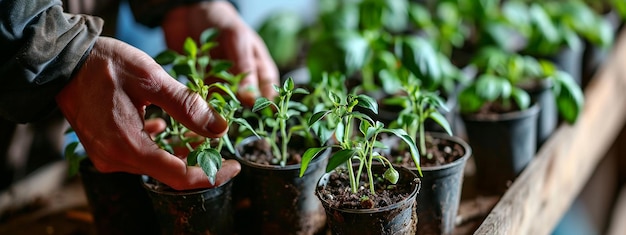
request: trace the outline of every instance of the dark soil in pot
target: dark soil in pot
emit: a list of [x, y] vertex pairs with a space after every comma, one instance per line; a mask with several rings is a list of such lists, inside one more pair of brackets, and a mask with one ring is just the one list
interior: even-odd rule
[[[420, 160], [422, 173], [421, 181], [422, 183], [422, 188], [417, 198], [419, 223], [417, 228], [418, 234], [450, 234], [454, 231], [456, 218], [461, 198], [464, 170], [467, 160], [471, 155], [471, 148], [465, 141], [457, 137], [451, 136], [444, 133], [432, 132], [426, 132], [426, 140], [427, 154], [433, 157], [421, 156]], [[395, 158], [395, 163], [410, 169], [418, 175], [418, 171], [409, 155], [402, 153], [392, 153], [391, 156], [404, 156]], [[389, 147], [398, 145], [390, 143]]]
[[236, 183], [244, 183], [247, 187], [247, 194], [249, 198], [249, 208], [243, 208], [236, 221], [237, 232], [241, 234], [321, 234], [325, 233], [326, 217], [323, 207], [314, 194], [316, 183], [323, 174], [330, 154], [330, 149], [322, 155], [315, 158], [309, 165], [303, 177], [299, 177], [300, 165], [300, 157], [309, 145], [304, 140], [292, 139], [290, 147], [293, 149], [291, 155], [296, 156], [283, 167], [273, 164], [273, 157], [268, 149], [269, 145], [255, 137], [249, 137], [237, 146], [238, 155], [237, 160], [242, 164], [242, 171], [237, 178], [241, 178]]
[[319, 180], [316, 194], [324, 206], [328, 220], [329, 228], [333, 234], [415, 234], [417, 221], [416, 206], [416, 199], [420, 186], [419, 178], [411, 170], [401, 167], [397, 167], [400, 177], [398, 183], [394, 185], [389, 183], [381, 177], [386, 168], [379, 164], [375, 164], [374, 168], [376, 195], [370, 194], [368, 186], [364, 184], [366, 180], [366, 173], [362, 173], [361, 186], [357, 194], [350, 193], [349, 179], [345, 171], [336, 170], [326, 174]]
[[113, 234], [158, 234], [159, 230], [149, 196], [140, 183], [141, 175], [118, 172], [114, 173], [102, 173], [97, 170], [89, 159], [85, 159], [81, 161], [79, 169], [82, 183], [94, 220], [95, 227], [98, 234], [106, 235]]
[[144, 182], [144, 186], [148, 192], [161, 229], [161, 234], [166, 234], [170, 235], [177, 234], [183, 235], [192, 234], [234, 234], [233, 221], [233, 211], [231, 202], [232, 198], [232, 179], [216, 188], [180, 191], [173, 189], [166, 185], [146, 176], [143, 178]]

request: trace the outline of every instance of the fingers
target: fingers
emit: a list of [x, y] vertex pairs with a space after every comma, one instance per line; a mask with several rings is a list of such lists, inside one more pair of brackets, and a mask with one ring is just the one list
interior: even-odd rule
[[217, 172], [215, 184], [210, 183], [207, 176], [201, 168], [196, 166], [187, 166], [184, 161], [173, 156], [164, 151], [159, 149], [160, 151], [154, 156], [150, 157], [150, 161], [153, 161], [153, 164], [146, 164], [146, 167], [142, 169], [143, 173], [148, 175], [160, 181], [177, 190], [182, 190], [202, 188], [210, 188], [219, 186], [236, 176], [241, 170], [240, 164], [235, 160], [227, 160], [222, 163], [222, 168]]
[[252, 106], [257, 98], [261, 95], [272, 100], [277, 94], [273, 86], [278, 83], [278, 70], [275, 64], [261, 40], [258, 36], [251, 33], [248, 39], [238, 41], [244, 44], [232, 46], [229, 54], [233, 56], [235, 63], [233, 69], [233, 73], [247, 73], [240, 83], [238, 94], [240, 99], [244, 105]]
[[214, 138], [219, 137], [225, 134], [228, 128], [227, 123], [217, 112], [210, 107], [206, 101], [202, 99], [199, 95], [191, 91], [185, 86], [171, 77], [161, 69], [154, 73], [153, 82], [154, 89], [146, 89], [148, 100], [158, 106], [162, 108], [175, 119], [183, 123], [186, 127], [203, 136]]
[[147, 120], [146, 119], [144, 126], [144, 130], [152, 136], [153, 136], [165, 130], [167, 124], [166, 124], [165, 120], [164, 120], [160, 118], [155, 118]]
[[256, 64], [253, 47], [249, 42], [248, 34], [243, 33], [244, 38], [239, 38], [236, 36], [226, 37], [235, 40], [229, 44], [225, 45], [227, 57], [230, 57], [234, 63], [230, 71], [234, 74], [238, 74], [245, 73], [246, 75], [239, 84], [238, 95], [241, 102], [245, 105], [252, 106], [257, 97], [260, 96], [258, 85]]
[[279, 74], [278, 69], [275, 63], [271, 57], [266, 47], [262, 42], [260, 38], [256, 37], [258, 38], [258, 42], [254, 48], [255, 50], [255, 57], [257, 61], [257, 66], [258, 86], [261, 92], [261, 95], [269, 99], [272, 99], [277, 96], [277, 93], [273, 86], [279, 84]]

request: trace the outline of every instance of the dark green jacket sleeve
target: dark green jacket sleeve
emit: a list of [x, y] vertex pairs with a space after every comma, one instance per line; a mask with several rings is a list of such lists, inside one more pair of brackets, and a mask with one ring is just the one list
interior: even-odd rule
[[103, 23], [101, 19], [89, 16], [67, 14], [63, 12], [61, 0], [0, 0], [0, 116], [11, 121], [22, 123], [36, 121], [42, 118], [56, 108], [55, 97], [70, 80], [74, 71], [83, 63], [100, 33]]

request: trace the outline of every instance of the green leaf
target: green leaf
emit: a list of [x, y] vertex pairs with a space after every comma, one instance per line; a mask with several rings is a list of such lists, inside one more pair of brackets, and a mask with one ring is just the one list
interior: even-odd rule
[[199, 68], [204, 69], [207, 67], [210, 61], [210, 57], [205, 55], [203, 56], [198, 57], [197, 62]]
[[430, 120], [431, 119], [440, 125], [445, 131], [447, 133], [450, 135], [452, 135], [452, 131], [451, 130], [450, 125], [445, 117], [441, 113], [437, 112], [431, 112], [429, 116]]
[[531, 102], [531, 100], [530, 96], [527, 92], [522, 89], [515, 87], [514, 86], [511, 92], [511, 96], [521, 110], [525, 110], [526, 109], [530, 106]]
[[217, 150], [213, 149], [204, 149], [198, 156], [198, 163], [208, 177], [211, 184], [215, 184], [216, 175], [218, 171], [221, 167], [222, 162], [222, 158], [220, 154]]
[[262, 97], [256, 99], [255, 103], [253, 106], [252, 112], [256, 112], [260, 110], [264, 109], [272, 104], [272, 102], [266, 98]]
[[560, 113], [564, 120], [571, 124], [576, 122], [582, 110], [584, 102], [584, 95], [581, 89], [576, 82], [572, 79], [570, 75], [565, 72], [560, 71], [555, 74], [556, 81], [560, 84], [558, 86], [560, 87], [559, 92], [555, 94], [557, 103], [557, 107]]
[[293, 94], [302, 94], [306, 95], [311, 93], [307, 90], [303, 88], [297, 88], [293, 90]]
[[236, 118], [232, 119], [233, 122], [238, 124], [242, 127], [243, 127], [247, 130], [251, 131], [255, 136], [259, 137], [258, 133], [256, 133], [255, 129], [251, 126], [247, 120], [243, 118]]
[[292, 91], [294, 88], [295, 87], [294, 82], [292, 77], [288, 77], [290, 78], [287, 78], [283, 85], [283, 90], [288, 91]]
[[424, 39], [417, 37], [406, 37], [402, 42], [402, 54], [401, 59], [403, 66], [407, 68], [413, 74], [422, 81], [424, 88], [428, 90], [432, 90], [440, 84], [442, 77], [441, 67], [439, 64], [438, 54], [430, 43]]
[[208, 28], [201, 33], [200, 38], [200, 43], [204, 45], [205, 44], [209, 42], [214, 41], [215, 39], [218, 35], [218, 30], [215, 28]]
[[551, 43], [558, 43], [561, 37], [556, 27], [550, 18], [549, 14], [545, 10], [541, 5], [535, 3], [530, 6], [530, 16], [532, 21], [539, 31], [541, 36]]
[[384, 172], [383, 177], [384, 178], [390, 182], [390, 183], [395, 184], [398, 182], [399, 178], [399, 173], [392, 167], [390, 167]]
[[210, 42], [203, 44], [201, 47], [201, 52], [203, 53], [207, 53], [212, 49], [216, 47], [217, 47], [218, 44], [215, 42]]
[[395, 135], [405, 142], [408, 146], [411, 153], [412, 158], [420, 176], [422, 175], [420, 161], [420, 154], [414, 140], [402, 129], [384, 129], [383, 131], [391, 133]]
[[80, 162], [82, 159], [86, 158], [86, 156], [77, 154], [76, 151], [80, 143], [78, 142], [72, 142], [66, 146], [65, 151], [64, 153], [66, 158], [68, 161], [68, 175], [70, 176], [74, 176], [78, 174]]
[[307, 54], [306, 63], [310, 73], [311, 81], [314, 84], [320, 82], [324, 72], [332, 73], [335, 72], [340, 72], [348, 77], [361, 70], [364, 66], [371, 51], [367, 40], [356, 31], [340, 31], [335, 33], [325, 35], [320, 39], [312, 43], [311, 47]]
[[333, 104], [337, 105], [341, 104], [341, 100], [340, 96], [336, 94], [336, 93], [331, 90], [330, 92], [329, 90], [329, 96], [330, 100], [334, 103]]
[[329, 110], [325, 110], [327, 111], [322, 111], [315, 113], [310, 117], [308, 121], [308, 125], [311, 126], [318, 122], [318, 121], [322, 119], [327, 115], [333, 111]]
[[155, 61], [161, 65], [167, 65], [173, 63], [175, 60], [179, 55], [175, 51], [171, 50], [167, 50], [160, 53], [155, 57]]
[[376, 101], [372, 98], [364, 94], [359, 94], [357, 97], [358, 102], [357, 105], [358, 106], [365, 108], [372, 111], [373, 113], [378, 114], [378, 105]]
[[357, 151], [353, 149], [342, 149], [333, 154], [333, 155], [329, 160], [328, 164], [327, 165], [326, 172], [329, 172], [348, 161], [348, 159], [349, 159], [357, 154]]
[[302, 177], [306, 171], [308, 167], [308, 164], [316, 157], [325, 150], [331, 146], [323, 146], [325, 147], [311, 148], [307, 149], [303, 155], [302, 158], [300, 172], [299, 176]]
[[172, 67], [172, 70], [176, 72], [175, 73], [179, 75], [183, 75], [187, 76], [191, 75], [193, 70], [191, 66], [187, 63], [180, 63], [182, 64], [177, 64]]
[[209, 85], [209, 88], [217, 88], [226, 94], [227, 94], [230, 99], [230, 100], [234, 101], [238, 104], [240, 103], [236, 96], [230, 88], [226, 85], [222, 83], [211, 83], [213, 84]]
[[500, 97], [502, 91], [500, 85], [499, 77], [488, 74], [483, 74], [478, 78], [476, 82], [476, 86], [475, 90], [480, 98], [488, 101], [492, 101]]
[[345, 124], [342, 122], [338, 122], [336, 127], [335, 130], [335, 136], [337, 140], [343, 141], [344, 137]]
[[210, 73], [212, 74], [216, 74], [223, 71], [226, 71], [232, 67], [232, 62], [224, 60], [212, 60], [211, 63], [211, 69]]
[[365, 125], [363, 125], [368, 123], [366, 122], [361, 122], [360, 130], [365, 133], [365, 140], [369, 140], [371, 139], [378, 133], [379, 129], [378, 130], [375, 126]]
[[229, 153], [234, 154], [235, 154], [235, 149], [233, 144], [230, 139], [228, 135], [225, 135], [221, 137], [222, 143], [223, 141], [223, 147], [224, 145], [227, 149]]
[[185, 54], [186, 55], [193, 59], [195, 59], [197, 55], [197, 45], [192, 38], [188, 37], [185, 41], [183, 46], [183, 50]]

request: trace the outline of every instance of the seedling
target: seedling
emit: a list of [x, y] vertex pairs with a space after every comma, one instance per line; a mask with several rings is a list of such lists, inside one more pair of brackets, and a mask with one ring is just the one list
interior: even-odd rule
[[414, 140], [419, 140], [419, 146], [420, 154], [430, 159], [432, 156], [427, 154], [425, 130], [425, 124], [426, 120], [431, 119], [444, 129], [447, 134], [452, 135], [450, 125], [442, 112], [449, 111], [444, 102], [437, 93], [423, 90], [420, 89], [419, 82], [414, 76], [409, 76], [401, 79], [403, 85], [404, 95], [398, 95], [393, 97], [391, 102], [402, 104], [403, 109], [400, 112], [397, 119], [391, 125], [396, 126], [406, 131], [409, 136]]
[[299, 122], [293, 125], [287, 122], [293, 117], [297, 117], [308, 110], [306, 106], [299, 102], [291, 100], [293, 94], [310, 94], [305, 88], [296, 88], [292, 78], [288, 78], [281, 86], [273, 86], [278, 94], [277, 101], [272, 101], [263, 97], [257, 99], [252, 109], [252, 112], [258, 112], [270, 107], [275, 110], [275, 113], [268, 115], [257, 116], [260, 125], [257, 129], [257, 133], [271, 146], [272, 152], [275, 158], [275, 163], [285, 166], [289, 157], [287, 150], [289, 142], [295, 133], [304, 136], [308, 136], [304, 131], [308, 128]]
[[[216, 111], [227, 121], [228, 127], [235, 123], [252, 130], [252, 128], [245, 119], [236, 117], [236, 113], [243, 107], [235, 95], [237, 86], [245, 74], [233, 75], [226, 71], [231, 67], [231, 62], [211, 59], [210, 50], [216, 47], [217, 43], [213, 41], [218, 33], [216, 29], [207, 29], [201, 34], [199, 46], [192, 38], [187, 38], [184, 43], [183, 54], [168, 50], [157, 55], [155, 59], [160, 65], [173, 65], [170, 74], [178, 80], [187, 79], [187, 87], [192, 91], [198, 94]], [[211, 183], [215, 183], [216, 172], [221, 168], [222, 158], [222, 148], [225, 147], [234, 154], [234, 147], [227, 134], [215, 140], [200, 138], [193, 135], [190, 130], [170, 116], [170, 124], [165, 131], [159, 134], [155, 139], [159, 146], [174, 155], [174, 146], [183, 146], [189, 150], [187, 157], [187, 165], [192, 166], [199, 165], [207, 175]], [[209, 84], [204, 83], [207, 78], [217, 78], [223, 81]]]
[[[353, 94], [346, 95], [344, 100], [337, 93], [329, 92], [329, 96], [335, 106], [331, 109], [320, 111], [311, 116], [309, 120], [309, 126], [325, 118], [332, 118], [331, 122], [338, 123], [334, 131], [337, 143], [332, 145], [309, 149], [304, 153], [300, 173], [301, 177], [306, 170], [309, 162], [317, 156], [327, 148], [339, 148], [330, 159], [326, 169], [329, 172], [342, 165], [347, 164], [347, 168], [349, 176], [351, 189], [351, 193], [357, 193], [361, 173], [365, 170], [369, 184], [369, 190], [371, 194], [375, 194], [374, 181], [374, 177], [372, 173], [372, 165], [374, 160], [379, 161], [388, 168], [383, 175], [383, 178], [393, 184], [397, 183], [399, 175], [390, 162], [376, 151], [376, 149], [385, 148], [377, 139], [379, 134], [384, 133], [389, 133], [397, 136], [405, 142], [410, 148], [411, 154], [416, 166], [421, 173], [419, 161], [419, 154], [414, 142], [408, 134], [402, 129], [391, 129], [385, 128], [383, 124], [362, 113], [354, 111], [355, 106], [359, 106], [369, 110], [373, 113], [378, 113], [378, 105], [372, 98], [366, 95], [362, 94], [357, 95]], [[353, 161], [358, 161], [358, 168], [355, 173], [353, 167]], [[358, 123], [358, 132], [353, 133], [356, 127]]]

